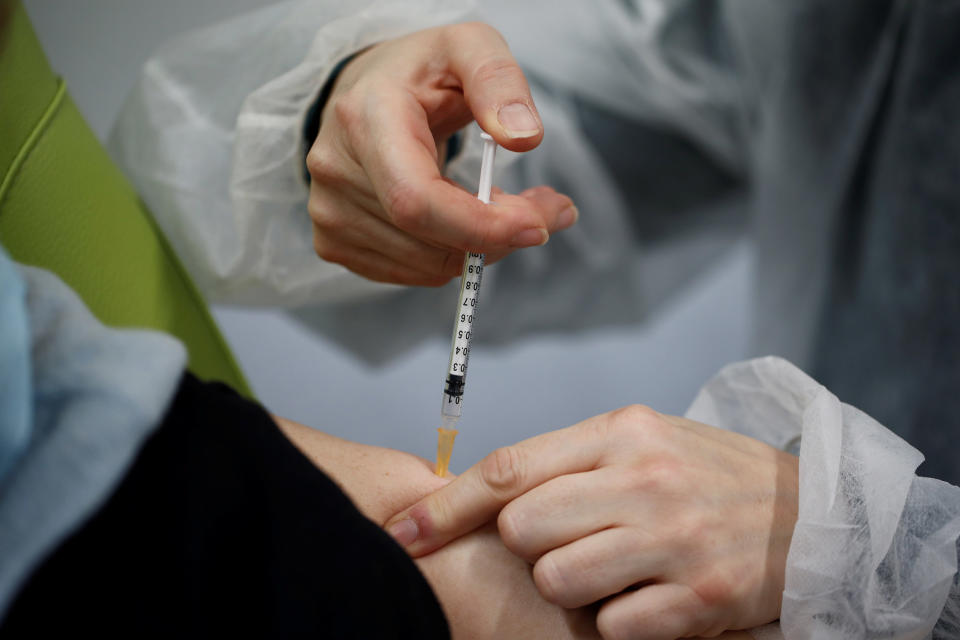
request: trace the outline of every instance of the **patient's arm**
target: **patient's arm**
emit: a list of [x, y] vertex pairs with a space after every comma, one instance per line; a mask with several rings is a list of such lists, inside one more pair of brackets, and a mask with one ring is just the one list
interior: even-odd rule
[[[598, 638], [594, 623], [595, 613], [589, 610], [564, 610], [542, 599], [533, 582], [529, 565], [509, 552], [501, 543], [495, 527], [491, 524], [416, 562], [432, 586], [447, 616], [454, 638]], [[416, 456], [398, 451], [349, 442], [277, 417], [279, 427], [308, 458], [335, 480], [364, 515], [381, 524], [396, 513], [447, 482], [434, 475], [428, 463]]]
[[[529, 565], [508, 551], [501, 542], [494, 525], [490, 523], [416, 562], [432, 586], [446, 614], [454, 638], [599, 638], [595, 628], [595, 611], [591, 609], [564, 610], [543, 600], [533, 582]], [[334, 480], [368, 518], [381, 525], [390, 517], [447, 482], [434, 475], [428, 462], [412, 454], [350, 442], [281, 418], [275, 418], [279, 427], [304, 454]], [[723, 638], [730, 640], [747, 635], [723, 634]]]

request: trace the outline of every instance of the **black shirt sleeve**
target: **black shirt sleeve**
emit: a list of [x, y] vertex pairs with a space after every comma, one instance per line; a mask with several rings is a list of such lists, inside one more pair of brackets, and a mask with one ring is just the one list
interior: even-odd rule
[[404, 551], [374, 523], [365, 518], [331, 480], [302, 455], [261, 408], [220, 383], [202, 383], [187, 374], [161, 426], [146, 443], [124, 479], [98, 512], [45, 560], [20, 591], [0, 628], [0, 637], [51, 637], [54, 633], [123, 636], [378, 638], [448, 638], [449, 630], [437, 600], [426, 581]]

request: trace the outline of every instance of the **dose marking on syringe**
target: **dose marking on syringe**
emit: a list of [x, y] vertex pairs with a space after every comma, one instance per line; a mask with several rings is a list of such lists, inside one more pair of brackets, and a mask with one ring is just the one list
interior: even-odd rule
[[[479, 305], [479, 293], [484, 265], [484, 254], [470, 252], [465, 255], [458, 300], [450, 358], [444, 389], [441, 408], [441, 413], [444, 418], [444, 428], [448, 429], [455, 425], [461, 415], [466, 373], [469, 359], [476, 315]], [[483, 143], [480, 180], [478, 187], [478, 199], [490, 205], [496, 144], [491, 136], [483, 132], [481, 136]]]
[[[479, 293], [484, 265], [484, 255], [477, 253], [468, 253], [464, 273], [463, 286], [460, 297], [450, 365], [448, 374], [465, 378], [469, 357], [470, 345], [476, 313], [479, 302]], [[446, 397], [448, 403], [460, 404], [462, 396], [462, 387]]]

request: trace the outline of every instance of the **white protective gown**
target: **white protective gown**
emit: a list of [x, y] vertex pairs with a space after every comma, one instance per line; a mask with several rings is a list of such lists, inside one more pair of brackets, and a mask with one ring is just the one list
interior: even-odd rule
[[[910, 43], [929, 42], [944, 16], [904, 2], [725, 3], [706, 0], [605, 2], [491, 0], [479, 8], [482, 17], [502, 30], [531, 83], [547, 134], [540, 149], [516, 160], [497, 182], [510, 191], [546, 182], [571, 195], [581, 209], [581, 221], [540, 248], [518, 252], [487, 273], [483, 311], [499, 318], [485, 339], [506, 340], [527, 332], [636, 321], [749, 227], [758, 251], [757, 347], [833, 376], [832, 359], [845, 351], [817, 342], [838, 294], [836, 254], [851, 220], [886, 220], [866, 204], [917, 192], [916, 186], [863, 177], [903, 175], [882, 164], [890, 131], [923, 129], [889, 125], [883, 105], [916, 74], [901, 72], [918, 59]], [[468, 2], [410, 0], [406, 2], [314, 0], [282, 3], [185, 36], [153, 57], [119, 119], [111, 140], [112, 149], [200, 286], [213, 301], [292, 306], [323, 331], [368, 358], [385, 357], [424, 335], [445, 335], [449, 292], [374, 284], [316, 258], [305, 206], [303, 118], [335, 63], [351, 53], [385, 38], [478, 15]], [[788, 562], [781, 631], [789, 638], [960, 638], [957, 538], [960, 533], [960, 487], [913, 474], [922, 457], [915, 449], [781, 359], [763, 359], [727, 368], [705, 387], [687, 415], [786, 447], [801, 441], [801, 512]], [[478, 173], [476, 135], [467, 134], [465, 149], [447, 171], [470, 189]], [[898, 313], [879, 311], [852, 327], [865, 335]], [[369, 331], [381, 325], [384, 296], [392, 296], [391, 332]], [[923, 375], [948, 381], [958, 374], [936, 361]], [[899, 404], [933, 404], [923, 388]], [[865, 407], [873, 396], [843, 393], [843, 399]], [[928, 198], [922, 210], [937, 212], [938, 202]], [[831, 388], [849, 388], [842, 375]], [[894, 360], [865, 367], [900, 366]], [[781, 633], [769, 627], [755, 636]]]

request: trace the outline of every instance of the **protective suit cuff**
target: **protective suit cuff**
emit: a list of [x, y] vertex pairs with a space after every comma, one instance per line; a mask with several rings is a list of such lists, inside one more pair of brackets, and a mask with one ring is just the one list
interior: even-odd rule
[[703, 387], [686, 414], [689, 418], [742, 433], [782, 449], [793, 447], [800, 437], [798, 517], [787, 558], [780, 625], [785, 638], [927, 638], [956, 637], [953, 631], [960, 627], [960, 602], [957, 578], [957, 550], [960, 539], [960, 487], [914, 474], [923, 457], [921, 453], [857, 408], [842, 403], [835, 395], [786, 360], [769, 356], [727, 366]]

